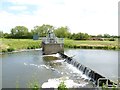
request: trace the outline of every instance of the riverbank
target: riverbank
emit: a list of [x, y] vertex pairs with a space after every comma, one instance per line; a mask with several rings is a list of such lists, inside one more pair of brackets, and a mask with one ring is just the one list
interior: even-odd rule
[[111, 50], [119, 50], [120, 48], [118, 48], [118, 41], [117, 40], [115, 41], [100, 41], [86, 40], [77, 40], [65, 39], [64, 43], [65, 41], [64, 47], [67, 48], [74, 48], [87, 49], [98, 49]]
[[0, 49], [1, 51], [0, 52], [9, 52], [22, 50], [29, 49], [36, 49], [41, 48], [41, 40], [37, 40], [27, 39], [0, 39]]
[[[116, 41], [96, 41], [84, 40], [84, 41], [82, 40], [78, 40], [64, 39], [64, 47], [67, 48], [72, 48], [87, 49], [98, 49], [113, 50], [119, 50], [120, 48], [118, 48], [118, 43], [117, 39]], [[28, 49], [34, 49], [41, 48], [41, 40], [24, 39], [6, 39], [2, 38], [4, 39], [0, 39], [0, 50], [1, 50], [0, 52], [9, 52], [21, 50]]]

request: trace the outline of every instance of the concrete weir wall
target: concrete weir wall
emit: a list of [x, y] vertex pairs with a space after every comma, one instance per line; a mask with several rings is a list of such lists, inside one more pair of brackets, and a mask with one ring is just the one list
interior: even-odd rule
[[43, 42], [42, 47], [43, 54], [47, 55], [51, 54], [55, 54], [59, 52], [64, 52], [64, 44], [56, 43], [48, 43], [46, 44], [44, 43]]
[[[84, 74], [91, 79], [89, 80], [92, 81], [97, 87], [97, 85], [102, 86], [104, 82], [105, 85], [108, 80], [108, 85], [111, 86], [113, 85], [113, 83], [116, 85], [115, 83], [110, 80], [105, 78], [105, 77], [94, 71], [88, 67], [87, 67], [84, 65], [83, 65], [80, 63], [74, 60], [73, 58], [69, 57], [63, 53], [59, 53], [62, 59], [63, 57], [65, 59], [67, 63], [71, 64], [77, 68], [78, 69]], [[103, 80], [98, 83], [98, 80], [102, 78], [103, 79], [104, 77], [104, 80]]]

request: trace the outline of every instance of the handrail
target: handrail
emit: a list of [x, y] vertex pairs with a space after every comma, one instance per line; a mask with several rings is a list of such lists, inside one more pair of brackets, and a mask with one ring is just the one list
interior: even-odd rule
[[110, 88], [111, 87], [114, 85], [114, 86], [118, 87], [118, 83], [116, 86], [114, 82], [113, 85], [109, 85], [108, 81], [110, 80], [107, 78], [99, 78], [97, 82], [97, 87], [101, 87], [99, 85], [101, 84], [99, 83], [101, 79], [102, 80], [106, 80], [106, 81], [105, 85]]
[[44, 44], [51, 43], [58, 43], [63, 44], [64, 43], [64, 39], [62, 38], [55, 38], [53, 39], [44, 37], [43, 39], [42, 37], [42, 42], [46, 43]]

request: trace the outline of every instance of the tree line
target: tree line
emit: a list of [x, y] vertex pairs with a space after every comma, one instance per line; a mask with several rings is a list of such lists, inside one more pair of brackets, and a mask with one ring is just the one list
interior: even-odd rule
[[12, 28], [10, 33], [3, 33], [3, 31], [0, 31], [0, 37], [3, 38], [3, 37], [6, 38], [21, 39], [32, 39], [33, 37], [33, 35], [38, 35], [40, 37], [45, 37], [47, 35], [48, 31], [49, 30], [53, 30], [53, 31], [58, 38], [67, 38], [77, 40], [88, 40], [93, 39], [108, 38], [112, 38], [111, 40], [113, 40], [113, 38], [118, 38], [120, 37], [120, 36], [112, 36], [108, 34], [100, 35], [102, 34], [96, 35], [90, 35], [86, 33], [78, 32], [80, 33], [72, 33], [70, 32], [68, 27], [66, 26], [62, 26], [57, 28], [51, 25], [45, 24], [44, 24], [40, 26], [36, 26], [30, 31], [28, 31], [28, 28], [24, 26], [17, 26], [13, 28]]

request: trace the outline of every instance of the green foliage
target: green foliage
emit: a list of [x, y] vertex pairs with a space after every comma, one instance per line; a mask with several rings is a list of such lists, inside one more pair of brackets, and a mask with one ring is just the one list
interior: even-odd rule
[[37, 84], [35, 84], [32, 90], [40, 90]]
[[65, 27], [60, 27], [54, 30], [55, 35], [60, 38], [65, 38], [69, 37], [70, 33], [67, 26]]
[[74, 48], [75, 45], [74, 44], [73, 40], [65, 40], [64, 43], [64, 47], [69, 48]]
[[39, 46], [35, 45], [37, 46], [33, 45], [31, 45], [26, 48], [28, 49], [35, 49], [41, 47]]
[[105, 38], [109, 38], [112, 37], [108, 34], [104, 34], [103, 38], [104, 37]]
[[6, 50], [9, 52], [15, 51], [15, 49], [11, 47]]
[[33, 76], [31, 80], [29, 80], [29, 82], [27, 84], [27, 88], [30, 88], [30, 90], [40, 90], [40, 86], [38, 81], [39, 80], [35, 78], [37, 77]]
[[[37, 34], [41, 37], [45, 37], [47, 35], [48, 31], [49, 30], [53, 30], [56, 36], [60, 38], [67, 38], [75, 40], [87, 40], [92, 38], [90, 37], [99, 38], [101, 41], [102, 39], [100, 38], [120, 38], [120, 36], [111, 35], [113, 36], [111, 36], [108, 34], [101, 35], [101, 34], [96, 35], [92, 36], [93, 35], [89, 35], [86, 33], [81, 33], [81, 32], [74, 34], [76, 33], [71, 34], [73, 33], [69, 32], [69, 27], [65, 26], [63, 26], [56, 28], [53, 26], [48, 24], [44, 24], [40, 26], [36, 26], [29, 32], [28, 33], [28, 28], [24, 26], [17, 26], [11, 29], [11, 33], [10, 34], [6, 33], [2, 33], [4, 32], [0, 31], [0, 37], [11, 38], [18, 39], [22, 38], [20, 39], [32, 39], [32, 36], [35, 34]], [[115, 39], [109, 39], [112, 41]]]
[[12, 35], [7, 33], [4, 33], [3, 37], [6, 38], [11, 38]]
[[107, 85], [103, 83], [102, 86], [102, 90], [108, 90], [108, 86]]
[[2, 49], [2, 53], [4, 53], [8, 51], [6, 49]]
[[11, 35], [16, 38], [18, 38], [26, 36], [28, 32], [28, 28], [27, 28], [24, 26], [16, 26], [16, 27], [11, 29]]
[[114, 38], [110, 38], [109, 41], [115, 41], [115, 39]]
[[58, 87], [58, 90], [68, 90], [68, 89], [64, 83], [65, 82], [61, 82]]
[[47, 34], [49, 29], [50, 30], [54, 30], [54, 27], [50, 25], [46, 24], [48, 25], [43, 24], [42, 26], [35, 26], [33, 30], [30, 31], [34, 34], [37, 34], [41, 37], [45, 37]]
[[99, 38], [101, 38], [104, 37], [100, 34], [96, 36]]
[[72, 34], [71, 39], [78, 40], [88, 40], [90, 37], [91, 36], [86, 33], [80, 33], [82, 32], [76, 34], [74, 33]]

